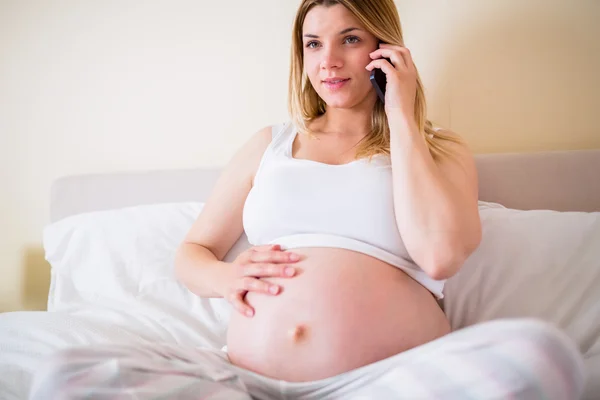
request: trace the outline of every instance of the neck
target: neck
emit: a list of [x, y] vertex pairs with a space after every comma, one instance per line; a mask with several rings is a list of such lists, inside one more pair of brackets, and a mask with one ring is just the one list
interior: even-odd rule
[[318, 118], [317, 129], [325, 134], [337, 136], [341, 138], [362, 137], [367, 135], [371, 128], [371, 122], [373, 106], [370, 102], [364, 102], [352, 108], [337, 108], [327, 106], [325, 114]]

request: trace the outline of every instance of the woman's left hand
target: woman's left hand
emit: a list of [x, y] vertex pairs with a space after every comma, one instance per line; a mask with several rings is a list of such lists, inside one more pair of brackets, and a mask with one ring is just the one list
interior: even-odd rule
[[[389, 118], [393, 116], [405, 118], [414, 119], [415, 102], [417, 83], [417, 73], [409, 50], [405, 47], [390, 44], [380, 43], [380, 48], [371, 53], [370, 56], [373, 60], [365, 68], [370, 71], [374, 68], [380, 68], [386, 75], [385, 111]], [[391, 64], [383, 58], [387, 58], [391, 60]]]

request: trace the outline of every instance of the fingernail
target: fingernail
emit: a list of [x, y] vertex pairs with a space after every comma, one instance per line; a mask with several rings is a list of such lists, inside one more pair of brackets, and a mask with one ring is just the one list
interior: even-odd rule
[[247, 309], [246, 314], [248, 317], [252, 317], [253, 316], [253, 312], [250, 310], [248, 310]]
[[288, 267], [286, 267], [285, 270], [285, 274], [289, 276], [293, 276], [295, 272], [294, 268]]
[[271, 286], [269, 289], [269, 291], [273, 294], [277, 294], [278, 292], [278, 287], [276, 286]]
[[295, 254], [291, 254], [290, 256], [290, 260], [294, 261], [298, 261], [300, 259], [299, 255]]

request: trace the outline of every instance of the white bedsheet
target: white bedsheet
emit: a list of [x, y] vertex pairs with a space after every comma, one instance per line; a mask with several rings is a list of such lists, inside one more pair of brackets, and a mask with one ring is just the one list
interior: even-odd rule
[[[175, 280], [173, 269], [174, 252], [202, 208], [203, 203], [178, 203], [141, 206], [76, 215], [51, 224], [44, 232], [45, 255], [52, 266], [52, 280], [47, 312], [25, 312], [0, 314], [0, 400], [21, 399], [26, 397], [32, 372], [47, 354], [66, 346], [102, 343], [140, 343], [146, 341], [221, 348], [225, 343], [225, 334], [231, 307], [224, 299], [201, 299], [191, 293]], [[479, 322], [502, 317], [541, 317], [565, 330], [579, 346], [586, 359], [591, 378], [587, 398], [595, 399], [600, 391], [598, 370], [600, 345], [598, 315], [600, 272], [600, 248], [596, 245], [600, 236], [600, 213], [558, 213], [546, 211], [523, 212], [481, 204], [484, 233], [482, 244], [457, 275], [447, 283], [445, 309], [455, 329]], [[224, 259], [229, 260], [249, 245], [244, 235]], [[552, 305], [566, 296], [559, 309]]]
[[38, 312], [17, 312], [0, 314], [0, 400], [26, 399], [32, 374], [39, 366], [44, 357], [58, 349], [76, 345], [111, 343], [137, 344], [146, 342], [183, 343], [200, 346], [217, 347], [221, 341], [212, 338], [210, 333], [197, 324], [184, 322], [176, 316], [166, 317], [167, 310], [156, 310], [155, 317], [125, 310], [93, 307], [76, 311]]
[[[152, 205], [76, 215], [48, 225], [44, 231], [44, 248], [46, 257], [51, 265], [51, 284], [48, 302], [48, 312], [19, 312], [0, 314], [0, 400], [26, 398], [31, 374], [45, 356], [58, 349], [69, 346], [102, 343], [140, 343], [145, 341], [205, 346], [219, 349], [225, 345], [226, 327], [232, 308], [225, 300], [200, 298], [192, 294], [174, 278], [173, 261], [175, 250], [202, 207], [202, 203]], [[237, 247], [248, 245], [241, 239]]]

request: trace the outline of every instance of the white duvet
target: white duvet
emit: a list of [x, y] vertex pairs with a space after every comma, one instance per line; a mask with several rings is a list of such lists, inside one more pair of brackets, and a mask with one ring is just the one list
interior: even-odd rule
[[[47, 259], [52, 265], [48, 312], [17, 312], [0, 314], [0, 400], [26, 399], [32, 374], [46, 355], [66, 346], [100, 343], [137, 343], [145, 341], [192, 344], [220, 348], [225, 344], [225, 331], [231, 308], [223, 299], [200, 299], [189, 292], [176, 281], [173, 274], [173, 258], [175, 250], [202, 207], [199, 203], [156, 205], [78, 215], [64, 219], [47, 227], [44, 232], [44, 247]], [[247, 243], [242, 237], [231, 254]]]
[[[31, 375], [46, 355], [66, 346], [100, 343], [138, 343], [146, 341], [188, 344], [221, 348], [225, 343], [226, 328], [232, 309], [223, 299], [199, 299], [176, 281], [173, 272], [174, 252], [202, 208], [202, 203], [173, 203], [141, 206], [76, 215], [49, 225], [44, 232], [45, 255], [52, 267], [48, 312], [21, 312], [0, 314], [0, 400], [23, 399], [27, 397]], [[537, 316], [562, 327], [580, 347], [590, 371], [588, 399], [600, 392], [600, 213], [562, 213], [547, 211], [522, 211], [506, 209], [493, 204], [481, 203], [480, 210], [484, 232], [481, 245], [465, 264], [459, 274], [447, 283], [445, 291], [445, 308], [454, 329], [478, 322], [500, 317]], [[249, 245], [243, 235], [225, 259], [230, 260]]]

